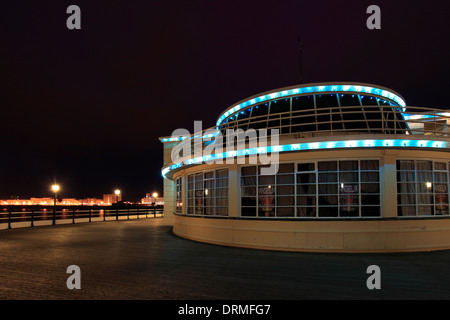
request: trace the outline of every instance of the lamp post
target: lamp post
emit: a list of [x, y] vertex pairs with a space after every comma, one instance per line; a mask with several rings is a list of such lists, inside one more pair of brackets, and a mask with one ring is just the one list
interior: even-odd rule
[[117, 188], [114, 192], [116, 196], [116, 220], [118, 220], [118, 209], [119, 201], [119, 197], [121, 193], [122, 192], [118, 189]]
[[154, 211], [154, 216], [156, 216], [156, 198], [158, 197], [158, 193], [156, 192], [155, 191], [152, 195], [153, 200], [152, 203]]
[[53, 219], [52, 224], [55, 225], [56, 207], [57, 194], [60, 189], [60, 186], [56, 184], [53, 184], [51, 187], [51, 188], [54, 193], [54, 197], [53, 214]]

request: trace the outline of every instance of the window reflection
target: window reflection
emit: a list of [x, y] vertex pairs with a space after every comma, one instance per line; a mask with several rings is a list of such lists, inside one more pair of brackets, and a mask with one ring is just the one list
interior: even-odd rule
[[241, 216], [262, 217], [373, 217], [380, 216], [380, 197], [379, 160], [344, 160], [342, 161], [323, 161], [303, 163], [281, 163], [277, 175], [266, 176], [260, 175], [262, 166], [246, 166], [241, 168]]
[[449, 215], [449, 201], [448, 192], [449, 188], [448, 175], [447, 163], [442, 161], [422, 160], [397, 160], [397, 186], [398, 216], [443, 215]]
[[188, 183], [187, 184], [187, 214], [206, 215], [217, 215], [228, 216], [228, 169], [219, 169], [221, 170], [210, 171], [193, 174], [187, 176]]

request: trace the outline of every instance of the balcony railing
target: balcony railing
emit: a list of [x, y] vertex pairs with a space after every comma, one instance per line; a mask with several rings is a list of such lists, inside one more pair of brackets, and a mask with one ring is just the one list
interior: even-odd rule
[[318, 108], [301, 110], [244, 118], [238, 117], [221, 125], [219, 129], [223, 132], [227, 129], [235, 129], [240, 128], [246, 130], [250, 128], [257, 129], [278, 129], [281, 135], [296, 133], [311, 136], [318, 132], [322, 134], [327, 133], [331, 135], [354, 132], [386, 134], [407, 134], [445, 136], [449, 135], [448, 128], [450, 124], [450, 111], [437, 109], [418, 107], [409, 107], [405, 108], [389, 106], [346, 106], [342, 107]]

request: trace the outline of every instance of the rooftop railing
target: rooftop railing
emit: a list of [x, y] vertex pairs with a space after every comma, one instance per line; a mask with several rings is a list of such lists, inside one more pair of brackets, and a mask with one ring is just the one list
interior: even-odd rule
[[300, 133], [309, 136], [318, 132], [331, 134], [353, 132], [387, 134], [417, 134], [439, 136], [449, 136], [448, 128], [450, 124], [450, 111], [444, 110], [419, 107], [409, 107], [405, 108], [389, 106], [347, 106], [343, 107], [334, 107], [309, 109], [258, 116], [228, 121], [219, 127], [224, 134], [226, 129], [235, 129], [240, 128], [246, 130], [250, 128], [257, 129], [278, 129], [280, 134]]
[[186, 137], [172, 138], [176, 141], [180, 141], [172, 150], [172, 154], [176, 155], [179, 160], [183, 159], [183, 150], [202, 150], [221, 133], [224, 148], [227, 139], [239, 129], [245, 132], [250, 129], [267, 129], [269, 134], [269, 129], [278, 129], [279, 139], [304, 138], [346, 135], [371, 134], [400, 135], [417, 135], [441, 137], [449, 140], [450, 111], [444, 110], [419, 107], [367, 106], [349, 106], [343, 107], [318, 108], [272, 114], [229, 121], [220, 126], [219, 131], [215, 128], [209, 128]]

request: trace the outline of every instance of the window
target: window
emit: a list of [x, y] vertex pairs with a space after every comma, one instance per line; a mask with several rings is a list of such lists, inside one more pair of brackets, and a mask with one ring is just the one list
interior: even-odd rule
[[255, 129], [262, 129], [267, 127], [267, 117], [269, 105], [270, 104], [267, 103], [263, 104], [252, 107], [251, 116], [252, 118], [249, 127]]
[[323, 161], [303, 163], [281, 163], [277, 175], [261, 175], [261, 169], [265, 166], [247, 166], [241, 168], [241, 216], [254, 217], [375, 217], [380, 216], [380, 183], [379, 160], [342, 160], [340, 161]]
[[337, 95], [333, 94], [318, 94], [320, 95], [316, 95], [316, 108], [318, 109], [325, 108], [330, 109], [328, 108], [333, 108], [338, 107]]
[[316, 217], [317, 211], [316, 204], [317, 206], [317, 182], [316, 163], [298, 163], [297, 166], [296, 182], [297, 190], [297, 216], [302, 217]]
[[178, 178], [175, 183], [176, 185], [176, 213], [182, 213], [182, 178]]
[[290, 110], [290, 99], [283, 99], [279, 100], [276, 100], [271, 102], [270, 107], [270, 114], [274, 114], [278, 113], [289, 112]]
[[376, 106], [378, 105], [377, 100], [375, 97], [366, 95], [360, 95], [360, 100], [362, 105], [365, 106]]
[[[345, 129], [349, 131], [357, 131], [360, 129], [368, 129], [368, 124], [366, 120], [365, 114], [362, 108], [357, 106], [361, 105], [359, 96], [354, 94], [342, 94], [338, 96], [339, 98], [343, 120], [345, 125]], [[351, 108], [355, 106], [357, 108]]]
[[337, 95], [331, 94], [324, 94], [322, 95], [320, 94], [315, 96], [316, 104], [316, 108], [318, 127], [318, 131], [327, 131], [331, 130], [331, 121], [336, 120], [341, 121], [341, 119], [332, 119], [332, 115], [335, 114], [335, 116], [341, 116], [338, 112], [338, 108]]
[[215, 215], [227, 216], [228, 214], [228, 169], [215, 170], [216, 177], [215, 178]]
[[257, 189], [257, 166], [250, 166], [248, 167], [242, 167], [241, 170], [241, 216], [257, 216], [256, 209], [257, 211], [257, 202], [258, 198]]
[[340, 105], [341, 107], [348, 106], [360, 106], [360, 102], [358, 96], [359, 95], [351, 94], [342, 94], [338, 96]]
[[204, 215], [217, 215], [228, 216], [228, 169], [221, 169], [219, 170], [202, 172], [194, 174], [188, 175], [187, 194], [187, 214]]
[[303, 132], [316, 131], [316, 118], [314, 108], [314, 100], [313, 96], [302, 96], [298, 97], [292, 98], [292, 132]]
[[449, 215], [449, 186], [448, 167], [450, 164], [442, 161], [422, 160], [397, 160], [397, 166], [398, 216], [418, 216], [445, 215]]

